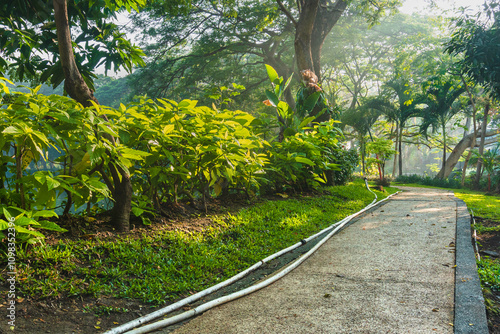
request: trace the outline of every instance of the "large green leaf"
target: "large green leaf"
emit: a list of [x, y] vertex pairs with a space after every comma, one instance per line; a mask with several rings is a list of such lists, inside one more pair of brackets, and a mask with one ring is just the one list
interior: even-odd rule
[[280, 101], [276, 94], [268, 90], [266, 90], [265, 93], [272, 106], [277, 107]]
[[315, 166], [315, 163], [311, 160], [307, 158], [300, 156], [296, 156], [295, 159], [295, 161], [306, 164], [310, 166]]
[[7, 230], [9, 227], [9, 223], [6, 221], [2, 219], [0, 219], [0, 231], [3, 230]]
[[15, 228], [16, 232], [20, 234], [23, 233], [27, 234], [43, 239], [46, 237], [41, 233], [37, 231], [30, 230], [21, 226], [16, 225]]
[[[58, 217], [57, 213], [55, 211], [51, 210], [42, 210], [35, 212], [32, 216], [33, 218], [40, 217], [48, 218], [53, 217]], [[40, 223], [41, 225], [41, 222]]]
[[62, 232], [63, 233], [68, 231], [55, 223], [50, 221], [42, 220], [43, 221], [39, 221], [39, 224], [36, 228], [54, 231], [58, 232]]
[[303, 109], [309, 112], [312, 110], [317, 103], [319, 98], [320, 98], [321, 92], [319, 91], [308, 96], [304, 102]]
[[266, 70], [269, 78], [271, 82], [275, 84], [279, 84], [279, 76], [275, 69], [272, 66], [265, 64]]

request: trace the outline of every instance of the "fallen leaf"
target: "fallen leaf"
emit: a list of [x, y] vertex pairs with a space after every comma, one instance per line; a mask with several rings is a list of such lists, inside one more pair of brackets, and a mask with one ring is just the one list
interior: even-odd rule
[[433, 312], [439, 312], [439, 309], [437, 308], [432, 309]]
[[326, 294], [322, 297], [326, 298], [330, 298], [331, 296], [331, 294], [327, 294], [329, 293]]

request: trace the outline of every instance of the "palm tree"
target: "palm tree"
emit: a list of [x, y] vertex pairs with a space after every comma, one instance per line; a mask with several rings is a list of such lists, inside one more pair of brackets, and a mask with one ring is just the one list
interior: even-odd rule
[[398, 175], [402, 175], [402, 140], [405, 127], [407, 122], [410, 118], [418, 115], [420, 111], [419, 107], [421, 100], [421, 96], [413, 94], [409, 80], [402, 77], [397, 77], [387, 81], [384, 85], [384, 91], [379, 97], [368, 100], [365, 104], [370, 108], [378, 110], [388, 118], [388, 120], [394, 122], [396, 125], [396, 138], [395, 142], [396, 150], [398, 153], [398, 163], [399, 171]]
[[447, 123], [457, 114], [463, 110], [461, 104], [456, 100], [466, 90], [461, 83], [453, 77], [448, 75], [431, 77], [424, 85], [423, 90], [424, 90], [423, 103], [427, 106], [420, 111], [419, 116], [422, 117], [422, 123], [420, 126], [420, 132], [427, 137], [430, 128], [434, 132], [440, 129], [442, 133], [443, 153], [443, 160], [441, 170], [436, 177], [442, 179], [445, 172], [446, 166], [447, 139], [446, 128]]
[[[481, 160], [484, 167], [488, 174], [488, 191], [492, 190], [491, 189], [491, 176], [494, 174], [495, 170], [499, 168], [500, 164], [500, 142], [492, 149], [487, 150], [484, 154], [480, 154], [477, 152], [472, 153], [474, 155], [471, 160], [474, 162]], [[481, 177], [481, 175], [478, 176]]]
[[358, 141], [360, 145], [360, 152], [361, 156], [363, 176], [366, 172], [365, 164], [366, 158], [366, 139], [367, 135], [371, 135], [371, 129], [373, 125], [378, 119], [380, 116], [380, 112], [376, 109], [365, 106], [363, 106], [353, 109], [349, 109], [341, 115], [341, 122], [343, 126], [347, 125], [352, 127], [356, 132]]

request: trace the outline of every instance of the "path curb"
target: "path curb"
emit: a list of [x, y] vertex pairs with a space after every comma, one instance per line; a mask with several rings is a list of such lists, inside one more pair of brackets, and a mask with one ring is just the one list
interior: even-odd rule
[[473, 248], [471, 234], [471, 218], [466, 205], [464, 201], [454, 197], [457, 204], [456, 248], [455, 294], [454, 334], [489, 334], [484, 300], [477, 269], [475, 254]]

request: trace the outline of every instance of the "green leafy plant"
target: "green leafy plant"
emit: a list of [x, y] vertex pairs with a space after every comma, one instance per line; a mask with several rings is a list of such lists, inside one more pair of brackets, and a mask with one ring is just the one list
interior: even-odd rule
[[[273, 181], [275, 189], [279, 190], [284, 187], [288, 187], [295, 190], [307, 190], [316, 187], [321, 184], [342, 184], [346, 182], [354, 170], [353, 165], [350, 161], [343, 161], [345, 151], [338, 141], [342, 138], [342, 134], [336, 126], [334, 121], [330, 121], [315, 125], [309, 130], [297, 133], [293, 136], [288, 136], [281, 142], [274, 142], [268, 152], [270, 161], [270, 166], [268, 170], [269, 175], [269, 179]], [[357, 154], [354, 155], [356, 162], [354, 168], [357, 163]], [[348, 175], [339, 176], [344, 172]]]
[[379, 176], [379, 180], [382, 181], [385, 179], [385, 165], [387, 160], [391, 158], [395, 154], [398, 152], [392, 148], [393, 144], [392, 140], [388, 139], [380, 138], [376, 138], [375, 140], [366, 144], [367, 153], [375, 155], [375, 158], [371, 158], [367, 159], [368, 164], [375, 164], [378, 168]]
[[3, 239], [10, 235], [9, 229], [11, 228], [11, 223], [13, 223], [17, 242], [34, 244], [42, 241], [45, 237], [39, 230], [49, 230], [59, 232], [64, 232], [68, 231], [59, 226], [55, 223], [47, 220], [42, 220], [45, 218], [57, 217], [57, 214], [49, 210], [45, 210], [33, 212], [14, 207], [7, 208], [3, 207], [2, 212], [6, 220], [0, 219], [0, 239]]

